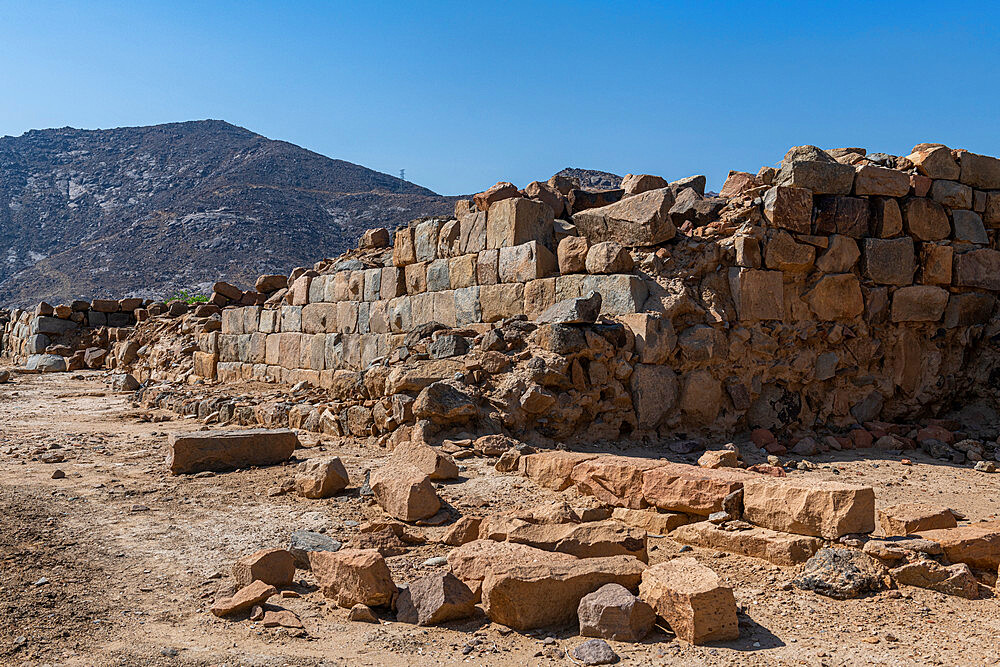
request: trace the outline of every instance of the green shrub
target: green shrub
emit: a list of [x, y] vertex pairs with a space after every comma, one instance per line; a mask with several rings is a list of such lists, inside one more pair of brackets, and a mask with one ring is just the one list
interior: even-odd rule
[[198, 294], [192, 294], [187, 290], [181, 290], [167, 299], [166, 302], [169, 303], [175, 301], [181, 301], [189, 305], [199, 303], [207, 303], [209, 300], [207, 296]]

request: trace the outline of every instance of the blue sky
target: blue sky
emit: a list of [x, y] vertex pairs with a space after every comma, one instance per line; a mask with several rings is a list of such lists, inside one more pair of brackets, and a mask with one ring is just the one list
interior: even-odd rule
[[614, 3], [432, 2], [187, 2], [57, 2], [0, 0], [0, 135], [18, 135], [29, 129], [64, 126], [98, 128], [217, 118], [342, 159], [394, 174], [405, 167], [407, 179], [446, 194], [468, 193], [505, 179], [522, 186], [567, 166], [660, 174], [671, 179], [702, 172], [717, 189], [730, 169], [752, 170], [776, 162], [791, 145], [855, 146], [905, 155], [915, 142], [934, 141], [1000, 155], [1000, 42], [995, 35], [1000, 3], [886, 2], [875, 3], [627, 2]]

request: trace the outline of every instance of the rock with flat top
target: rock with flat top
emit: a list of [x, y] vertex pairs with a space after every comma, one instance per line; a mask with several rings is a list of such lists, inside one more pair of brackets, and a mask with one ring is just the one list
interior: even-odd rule
[[639, 597], [650, 605], [658, 616], [665, 619], [679, 639], [695, 644], [738, 639], [739, 633], [736, 604], [732, 589], [723, 585], [717, 574], [691, 557], [681, 557], [651, 567], [644, 571], [639, 588]]
[[294, 481], [296, 491], [303, 497], [314, 499], [330, 497], [346, 488], [350, 481], [347, 471], [339, 457], [332, 457], [325, 459], [313, 459], [300, 464], [298, 473]]
[[831, 482], [783, 479], [755, 479], [744, 482], [744, 518], [751, 523], [777, 531], [835, 539], [849, 533], [871, 533], [875, 527], [874, 504], [874, 491], [871, 487]]
[[451, 573], [447, 572], [427, 575], [400, 588], [396, 604], [396, 621], [424, 626], [436, 625], [447, 621], [465, 618], [475, 614], [475, 597], [469, 587]]
[[540, 485], [556, 491], [562, 491], [572, 485], [572, 473], [575, 466], [580, 463], [596, 457], [598, 455], [579, 452], [560, 451], [556, 450], [531, 454], [524, 457], [524, 474]]
[[374, 607], [388, 605], [396, 594], [397, 589], [383, 557], [374, 549], [342, 549], [336, 552], [322, 551], [309, 552], [310, 567], [324, 596], [333, 600], [339, 607], [350, 608], [359, 603]]
[[248, 585], [238, 590], [233, 596], [217, 600], [212, 606], [210, 610], [215, 616], [222, 617], [236, 614], [248, 610], [255, 605], [261, 604], [273, 595], [277, 594], [277, 590], [274, 586], [261, 581], [254, 581]]
[[650, 606], [621, 585], [612, 583], [605, 585], [582, 598], [578, 607], [580, 635], [586, 637], [594, 637], [626, 642], [637, 642], [643, 639], [652, 628], [655, 621], [655, 614]]
[[238, 586], [244, 587], [256, 580], [276, 586], [286, 586], [292, 583], [295, 571], [295, 560], [293, 554], [284, 549], [274, 548], [259, 551], [242, 557], [234, 564], [232, 574]]
[[704, 516], [723, 510], [726, 497], [742, 488], [745, 482], [760, 478], [756, 475], [736, 469], [726, 468], [714, 469], [684, 464], [662, 462], [663, 465], [645, 471], [643, 475], [642, 494], [645, 501], [650, 505], [663, 510], [689, 513]]
[[668, 213], [675, 200], [670, 188], [660, 188], [641, 193], [611, 204], [581, 211], [573, 214], [573, 221], [582, 235], [592, 242], [614, 241], [628, 247], [656, 245], [675, 237], [676, 229]]
[[448, 480], [457, 478], [459, 471], [457, 465], [452, 457], [439, 451], [423, 442], [408, 441], [397, 446], [392, 455], [392, 462], [402, 465], [408, 465], [418, 469], [425, 474], [432, 480]]
[[953, 563], [965, 563], [975, 568], [995, 570], [1000, 566], [1000, 521], [995, 520], [956, 527], [921, 531], [917, 536], [940, 544], [947, 559]]
[[966, 563], [959, 563], [947, 566], [932, 560], [918, 560], [893, 569], [889, 572], [898, 584], [906, 585], [929, 589], [945, 594], [976, 600], [979, 596], [979, 584]]
[[575, 659], [581, 663], [588, 666], [613, 664], [619, 662], [619, 657], [607, 642], [600, 639], [591, 639], [577, 646], [572, 650], [572, 654]]
[[230, 431], [209, 431], [189, 433], [170, 433], [168, 445], [169, 449], [167, 464], [172, 474], [187, 474], [205, 471], [219, 471], [256, 466], [274, 465], [290, 459], [299, 441], [295, 433], [289, 429], [253, 429]]
[[567, 299], [557, 302], [541, 313], [534, 321], [539, 324], [587, 324], [594, 323], [601, 312], [602, 296], [599, 292], [593, 291], [586, 297], [579, 297]]
[[399, 520], [411, 522], [429, 518], [438, 512], [441, 504], [428, 475], [411, 465], [392, 462], [372, 472], [369, 479], [371, 489], [377, 501], [386, 513]]
[[480, 539], [468, 543], [451, 551], [447, 557], [449, 569], [473, 591], [477, 601], [480, 599], [481, 585], [488, 569], [493, 566], [506, 565], [532, 565], [549, 562], [566, 562], [578, 560], [570, 554], [548, 552], [528, 545], [509, 542], [499, 542], [487, 539]]
[[814, 555], [822, 545], [822, 541], [817, 538], [774, 531], [764, 528], [748, 526], [746, 530], [727, 530], [725, 526], [718, 526], [707, 521], [701, 521], [680, 526], [670, 534], [671, 539], [679, 543], [757, 558], [779, 565], [786, 566], [795, 565], [806, 561]]
[[881, 534], [885, 536], [904, 536], [927, 530], [950, 528], [957, 526], [957, 521], [954, 514], [946, 507], [922, 503], [903, 503], [879, 509], [877, 513], [878, 522]]

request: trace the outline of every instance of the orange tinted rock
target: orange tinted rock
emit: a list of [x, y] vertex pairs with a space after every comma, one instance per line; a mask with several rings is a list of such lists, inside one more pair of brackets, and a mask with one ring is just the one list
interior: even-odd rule
[[734, 451], [726, 449], [722, 450], [707, 451], [700, 456], [697, 463], [700, 467], [714, 469], [729, 467], [736, 467], [738, 463], [738, 454]]
[[371, 473], [369, 483], [379, 505], [392, 517], [409, 522], [427, 518], [437, 513], [440, 508], [440, 501], [427, 475], [413, 466], [391, 463]]
[[1000, 566], [1000, 521], [991, 521], [957, 527], [917, 532], [919, 537], [939, 543], [944, 550], [946, 558], [953, 563], [964, 563], [976, 568], [995, 570]]
[[639, 588], [640, 598], [652, 606], [657, 615], [665, 619], [678, 638], [696, 644], [737, 639], [739, 634], [736, 604], [732, 589], [722, 585], [717, 574], [690, 557], [682, 557], [648, 568], [643, 574]]
[[645, 562], [647, 559], [645, 531], [627, 526], [615, 519], [597, 522], [578, 523], [540, 524], [523, 523], [510, 529], [506, 536], [507, 541], [526, 544], [544, 550], [570, 554], [580, 558], [589, 558], [619, 555], [631, 555]]
[[871, 487], [830, 482], [785, 479], [749, 480], [744, 483], [744, 519], [757, 525], [779, 531], [834, 539], [849, 533], [871, 533], [875, 528], [874, 503], [874, 492]]
[[482, 518], [471, 516], [462, 517], [452, 525], [442, 539], [442, 543], [453, 546], [459, 546], [478, 539]]
[[647, 470], [662, 466], [668, 462], [652, 459], [647, 459], [622, 456], [602, 456], [579, 463], [574, 467], [571, 475], [573, 483], [581, 493], [593, 496], [604, 502], [614, 505], [638, 509], [646, 506], [642, 491], [643, 473]]
[[613, 557], [580, 559], [569, 562], [547, 562], [531, 565], [494, 566], [488, 569], [482, 583], [483, 608], [491, 621], [519, 630], [524, 630], [568, 623], [575, 619], [580, 601], [584, 596], [609, 583], [616, 583], [634, 591], [646, 566], [642, 562], [630, 556], [611, 556]]
[[349, 483], [349, 477], [345, 467], [339, 457], [333, 457], [319, 460], [315, 459], [307, 461], [300, 465], [300, 472], [295, 479], [295, 487], [300, 496], [313, 499], [327, 498], [346, 488]]
[[254, 581], [259, 581], [276, 586], [285, 586], [292, 583], [295, 571], [294, 557], [288, 550], [277, 548], [263, 550], [242, 557], [234, 564], [232, 574], [238, 586], [243, 587], [247, 586]]
[[452, 457], [439, 451], [424, 443], [410, 441], [402, 444], [393, 451], [392, 458], [393, 462], [414, 467], [424, 473], [432, 480], [445, 480], [456, 479], [459, 473], [457, 465]]
[[804, 562], [814, 555], [822, 545], [822, 541], [816, 538], [773, 531], [765, 528], [755, 527], [749, 530], [729, 531], [706, 521], [682, 525], [669, 535], [674, 541], [702, 548], [719, 550], [765, 560], [778, 565], [788, 566]]
[[744, 481], [757, 478], [757, 476], [735, 469], [711, 469], [683, 464], [670, 463], [645, 471], [643, 475], [642, 495], [647, 503], [660, 509], [706, 516], [714, 512], [722, 510], [723, 499], [729, 494], [742, 488]]
[[342, 549], [336, 552], [320, 551], [309, 552], [310, 567], [324, 596], [334, 600], [337, 605], [344, 608], [350, 608], [359, 603], [371, 606], [380, 606], [390, 604], [397, 590], [384, 559], [375, 549]]
[[491, 566], [521, 565], [528, 566], [543, 563], [576, 561], [576, 557], [569, 554], [548, 552], [523, 544], [508, 542], [499, 542], [491, 540], [475, 540], [451, 551], [447, 557], [450, 571], [472, 589], [478, 601], [480, 596], [482, 580]]
[[945, 507], [921, 503], [902, 503], [878, 510], [877, 515], [879, 527], [882, 535], [887, 536], [903, 536], [923, 531], [956, 527], [957, 523], [955, 516], [950, 509]]
[[485, 191], [474, 195], [474, 200], [477, 207], [480, 211], [488, 211], [490, 205], [503, 199], [521, 197], [519, 190], [511, 183], [501, 181], [492, 186]]
[[232, 597], [224, 598], [216, 601], [210, 609], [213, 614], [220, 617], [239, 613], [265, 601], [270, 597], [277, 594], [277, 589], [273, 586], [260, 581], [255, 581], [237, 591]]
[[612, 513], [612, 518], [616, 519], [629, 526], [640, 529], [655, 535], [666, 535], [679, 526], [686, 524], [690, 520], [686, 514], [675, 512], [661, 512], [650, 509], [633, 509], [621, 507], [615, 507]]
[[584, 461], [595, 458], [597, 455], [577, 452], [555, 451], [548, 451], [529, 455], [524, 457], [524, 469], [525, 475], [540, 485], [560, 492], [572, 485], [571, 475], [575, 466]]

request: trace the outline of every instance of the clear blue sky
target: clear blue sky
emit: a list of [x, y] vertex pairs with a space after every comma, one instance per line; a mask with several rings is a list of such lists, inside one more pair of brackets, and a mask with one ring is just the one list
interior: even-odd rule
[[918, 142], [935, 141], [1000, 155], [1000, 41], [996, 37], [1000, 3], [892, 2], [607, 2], [230, 2], [218, 0], [154, 2], [47, 2], [43, 0], [0, 0], [0, 135], [18, 135], [29, 129], [64, 126], [99, 128], [216, 118], [332, 156], [394, 174], [405, 167], [407, 179], [446, 194], [468, 193], [505, 179], [522, 186], [568, 166], [679, 177], [704, 172], [716, 189], [730, 169], [752, 170], [776, 162], [790, 145], [855, 146], [900, 154]]

